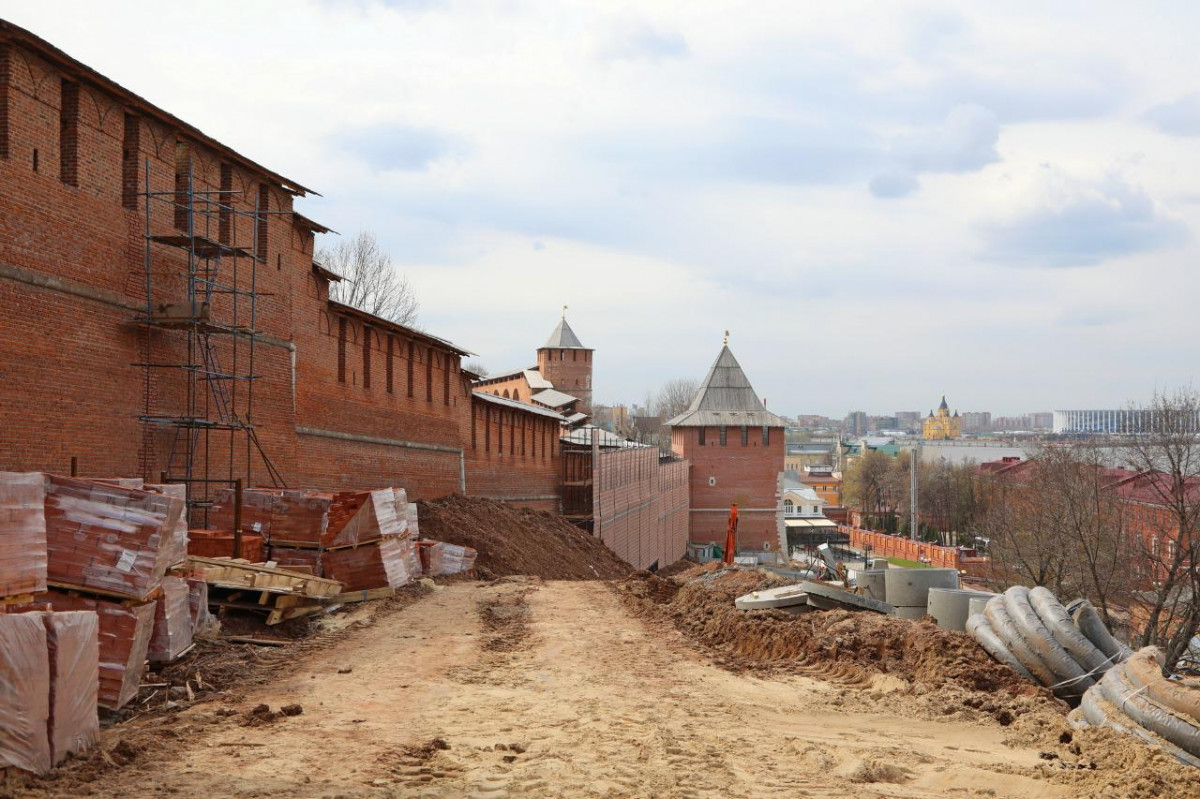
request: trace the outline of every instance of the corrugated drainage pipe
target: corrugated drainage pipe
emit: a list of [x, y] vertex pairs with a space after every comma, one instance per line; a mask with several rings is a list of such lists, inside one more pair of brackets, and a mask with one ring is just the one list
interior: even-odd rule
[[1058, 682], [1054, 674], [1028, 645], [1008, 615], [1002, 596], [998, 595], [987, 603], [984, 614], [993, 631], [1007, 648], [1026, 668], [1041, 685], [1050, 686]]
[[1123, 665], [1109, 670], [1100, 683], [1100, 688], [1104, 697], [1137, 723], [1193, 755], [1200, 754], [1200, 731], [1191, 720], [1179, 716], [1143, 695], [1128, 680]]
[[1005, 608], [1013, 622], [1028, 645], [1042, 660], [1058, 678], [1051, 686], [1057, 695], [1064, 698], [1079, 698], [1095, 681], [1085, 671], [1055, 639], [1047, 627], [1040, 620], [1029, 601], [1029, 589], [1023, 586], [1013, 586], [1006, 590], [1003, 596]]
[[965, 626], [967, 632], [997, 661], [1010, 667], [1021, 676], [1036, 682], [1037, 680], [1029, 670], [1012, 654], [992, 628], [983, 614], [974, 614], [969, 617]]
[[1057, 641], [1083, 669], [1097, 675], [1096, 679], [1113, 664], [1110, 659], [1093, 644], [1076, 626], [1070, 617], [1066, 609], [1048, 589], [1039, 586], [1030, 590], [1028, 595], [1031, 605], [1039, 618]]
[[1118, 641], [1110, 634], [1093, 605], [1087, 599], [1079, 599], [1070, 603], [1067, 608], [1075, 624], [1082, 634], [1106, 656], [1116, 663], [1127, 659], [1132, 653], [1131, 649]]
[[1200, 720], [1200, 681], [1169, 679], [1163, 675], [1160, 661], [1161, 653], [1156, 647], [1146, 647], [1134, 654], [1125, 664], [1125, 672], [1129, 682], [1137, 689], [1142, 689], [1147, 697], [1181, 716], [1189, 717], [1193, 722]]

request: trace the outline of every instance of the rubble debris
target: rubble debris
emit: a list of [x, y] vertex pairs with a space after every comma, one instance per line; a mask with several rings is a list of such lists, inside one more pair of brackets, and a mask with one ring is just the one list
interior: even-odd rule
[[597, 538], [574, 526], [560, 516], [475, 497], [467, 497], [457, 494], [430, 502], [415, 503], [420, 507], [421, 534], [430, 539], [472, 548], [478, 552], [474, 566], [477, 575], [484, 579], [514, 575], [529, 575], [549, 579], [592, 580], [619, 579], [628, 575], [633, 569]]

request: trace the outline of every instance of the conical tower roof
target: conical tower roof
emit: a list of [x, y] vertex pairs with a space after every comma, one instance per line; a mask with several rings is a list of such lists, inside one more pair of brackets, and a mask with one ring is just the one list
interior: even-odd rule
[[699, 390], [686, 411], [666, 423], [671, 426], [752, 426], [785, 427], [782, 419], [765, 408], [728, 346], [724, 345]]
[[547, 342], [543, 345], [543, 349], [587, 349], [580, 341], [567, 322], [563, 317], [560, 322], [551, 335]]
[[944, 393], [942, 396], [941, 402], [939, 406], [939, 410], [949, 410]]

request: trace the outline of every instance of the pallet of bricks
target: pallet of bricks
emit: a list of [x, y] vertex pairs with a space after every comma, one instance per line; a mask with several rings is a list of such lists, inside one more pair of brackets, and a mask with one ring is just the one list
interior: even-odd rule
[[[298, 490], [253, 489], [243, 492], [243, 532], [262, 535], [267, 542], [270, 561], [284, 569], [303, 571], [341, 582], [345, 592], [402, 587], [421, 575], [421, 571], [409, 525], [409, 515], [415, 511], [403, 488], [384, 488], [370, 491], [330, 492]], [[216, 497], [212, 517], [217, 528], [232, 529], [232, 491]]]
[[169, 660], [190, 647], [193, 625], [187, 580], [166, 576], [169, 568], [185, 559], [187, 533], [182, 486], [143, 486], [140, 480], [86, 480], [34, 473], [0, 473], [0, 620], [0, 767], [13, 766], [42, 773], [71, 753], [86, 749], [98, 733], [97, 706], [115, 711], [136, 696], [147, 658]]

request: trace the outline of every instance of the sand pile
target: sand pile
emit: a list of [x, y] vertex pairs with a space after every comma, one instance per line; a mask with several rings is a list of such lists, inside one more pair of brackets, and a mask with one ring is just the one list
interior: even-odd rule
[[779, 611], [738, 611], [732, 601], [742, 594], [789, 583], [785, 579], [753, 569], [718, 569], [711, 565], [690, 569], [675, 578], [665, 579], [643, 572], [630, 576], [618, 586], [637, 612], [667, 616], [687, 636], [718, 653], [727, 667], [745, 669], [802, 667], [809, 672], [815, 663], [847, 664], [933, 687], [956, 685], [972, 691], [1003, 692], [1011, 696], [1049, 697], [1049, 692], [1020, 678], [1014, 671], [993, 661], [968, 635], [942, 630], [931, 623], [910, 621], [871, 613], [843, 611], [815, 612], [795, 616]]
[[478, 552], [475, 569], [477, 575], [484, 578], [518, 575], [538, 576], [547, 579], [619, 579], [629, 574], [632, 569], [601, 542], [558, 516], [483, 499], [453, 495], [436, 501], [419, 503], [420, 532], [422, 537], [475, 548]]

